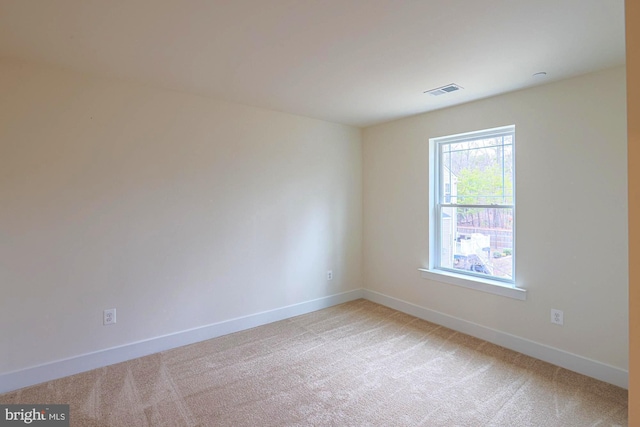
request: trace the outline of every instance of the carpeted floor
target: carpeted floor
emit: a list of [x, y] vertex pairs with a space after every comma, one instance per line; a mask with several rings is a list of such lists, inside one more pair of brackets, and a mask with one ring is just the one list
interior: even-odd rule
[[627, 426], [627, 391], [364, 300], [359, 300], [298, 317], [1, 395], [0, 403], [70, 403], [72, 426], [458, 426]]

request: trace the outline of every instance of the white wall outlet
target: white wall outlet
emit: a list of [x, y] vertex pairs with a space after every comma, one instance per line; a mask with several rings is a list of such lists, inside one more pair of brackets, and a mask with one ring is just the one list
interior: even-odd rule
[[332, 270], [327, 270], [326, 277], [328, 281], [333, 279], [333, 274]]
[[563, 325], [563, 310], [551, 309], [551, 323], [557, 324], [559, 325]]
[[114, 308], [115, 309], [110, 309], [104, 310], [103, 315], [103, 325], [108, 325], [115, 324], [116, 322], [116, 309]]

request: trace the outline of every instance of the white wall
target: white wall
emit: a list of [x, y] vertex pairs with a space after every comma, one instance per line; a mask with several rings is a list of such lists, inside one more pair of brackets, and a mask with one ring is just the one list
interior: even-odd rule
[[[361, 131], [355, 128], [183, 94], [4, 60], [0, 68], [0, 374], [40, 364], [361, 288], [362, 170]], [[117, 325], [102, 326], [102, 310], [117, 307]], [[325, 280], [326, 269], [333, 269], [334, 280]]]
[[[363, 130], [364, 213], [363, 274], [365, 288], [433, 310], [622, 369], [628, 369], [628, 289], [625, 71], [622, 67], [371, 127]], [[528, 289], [528, 300], [522, 301], [422, 279], [416, 269], [428, 266], [428, 184], [428, 138], [502, 126], [516, 125], [517, 233], [517, 286]], [[564, 309], [564, 327], [550, 324], [550, 308]]]
[[[117, 81], [3, 60], [0, 64], [0, 340], [0, 374], [360, 288], [367, 289], [624, 369], [628, 367], [626, 136], [624, 68], [614, 69], [368, 128], [362, 131], [346, 126]], [[529, 291], [525, 302], [422, 279], [417, 270], [428, 260], [428, 138], [515, 123], [517, 151], [517, 283]], [[102, 309], [117, 307], [118, 324], [102, 327]], [[564, 328], [549, 323], [550, 307], [565, 311]], [[335, 279], [328, 283], [323, 275], [331, 267]]]

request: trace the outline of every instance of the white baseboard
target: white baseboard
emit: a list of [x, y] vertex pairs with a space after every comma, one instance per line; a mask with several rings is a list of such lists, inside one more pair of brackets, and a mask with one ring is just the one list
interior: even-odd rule
[[468, 321], [436, 311], [432, 310], [367, 289], [363, 290], [364, 298], [377, 303], [414, 316], [481, 339], [567, 369], [623, 388], [628, 389], [628, 371], [539, 343], [493, 329]]
[[0, 375], [0, 394], [44, 382], [141, 357], [178, 347], [210, 339], [308, 313], [353, 300], [363, 298], [363, 289], [358, 289], [280, 308], [232, 319], [217, 323], [107, 349], [52, 362]]
[[369, 300], [420, 318], [487, 341], [553, 364], [624, 388], [628, 388], [628, 371], [561, 350], [509, 334], [404, 301], [370, 290], [359, 289], [347, 292], [300, 303], [171, 334], [52, 362], [0, 375], [0, 393], [6, 392], [121, 362], [240, 331], [311, 312], [361, 298], [365, 298]]

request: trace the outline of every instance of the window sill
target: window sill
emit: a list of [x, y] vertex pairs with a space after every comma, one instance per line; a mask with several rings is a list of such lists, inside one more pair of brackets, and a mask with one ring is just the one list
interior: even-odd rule
[[520, 300], [526, 300], [527, 290], [511, 286], [502, 282], [486, 279], [473, 277], [452, 273], [452, 272], [419, 268], [422, 277], [428, 279], [439, 282], [446, 283], [471, 289]]

